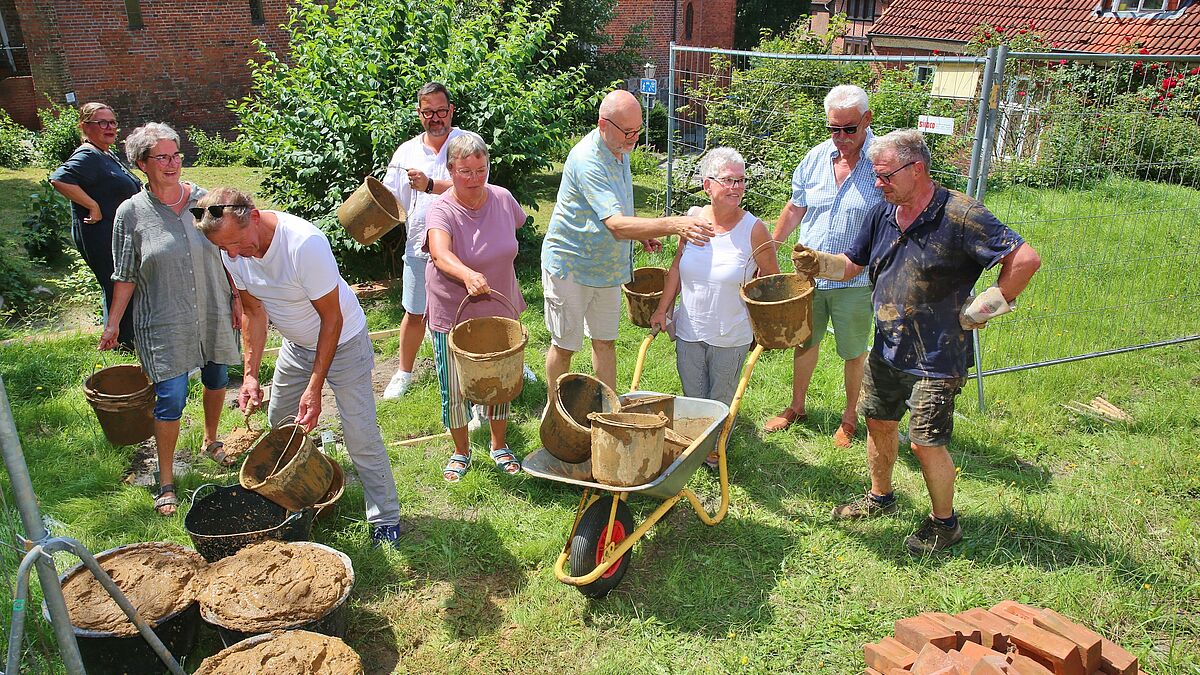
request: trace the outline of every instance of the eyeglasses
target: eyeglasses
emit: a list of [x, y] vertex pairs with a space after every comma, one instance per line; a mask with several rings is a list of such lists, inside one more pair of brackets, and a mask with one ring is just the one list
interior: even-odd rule
[[748, 185], [748, 178], [744, 177], [736, 178], [709, 176], [708, 179], [712, 180], [727, 188], [744, 187]]
[[906, 164], [891, 172], [884, 174], [875, 173], [875, 178], [886, 184], [891, 184], [892, 180], [892, 177], [901, 171], [917, 163], [917, 159]]
[[201, 220], [204, 216], [206, 211], [212, 218], [220, 220], [223, 217], [225, 208], [245, 208], [249, 205], [239, 204], [220, 204], [216, 205], [210, 205], [206, 207], [193, 207], [188, 209], [197, 221]]
[[104, 129], [116, 129], [119, 123], [115, 120], [90, 120], [85, 122], [85, 124], [95, 125]]
[[846, 135], [853, 135], [857, 133], [861, 125], [861, 122], [866, 113], [860, 116], [860, 122], [856, 124], [840, 126], [834, 125], [827, 125], [826, 128], [831, 135], [836, 134], [840, 132]]
[[450, 108], [440, 108], [435, 110], [419, 110], [419, 113], [424, 119], [429, 120], [434, 118], [445, 119], [450, 112]]
[[456, 169], [455, 173], [459, 176], [465, 179], [476, 178], [481, 178], [486, 176], [488, 172], [487, 167], [482, 169], [475, 170], [461, 169]]
[[610, 123], [615, 128], [624, 135], [625, 140], [632, 140], [640, 136], [644, 128], [640, 126], [636, 130], [628, 131], [619, 126], [611, 119], [607, 117], [601, 119], [604, 119]]
[[181, 164], [183, 162], [185, 155], [181, 152], [175, 152], [177, 153], [153, 155], [148, 156], [147, 159], [153, 160], [161, 165], [168, 165], [177, 162]]

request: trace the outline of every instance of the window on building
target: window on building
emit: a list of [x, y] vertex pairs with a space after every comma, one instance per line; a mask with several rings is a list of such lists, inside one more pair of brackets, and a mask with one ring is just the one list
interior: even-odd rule
[[249, 0], [251, 20], [252, 24], [265, 24], [265, 19], [262, 0]]
[[919, 65], [914, 70], [914, 78], [917, 83], [923, 84], [929, 81], [933, 77], [934, 71], [933, 66], [925, 65]]
[[685, 14], [684, 39], [690, 41], [693, 39], [693, 33], [694, 13], [693, 4], [689, 2], [686, 7]]
[[124, 0], [124, 5], [128, 20], [128, 28], [132, 30], [144, 28], [144, 25], [140, 9], [140, 0]]
[[875, 0], [847, 0], [846, 9], [847, 18], [860, 21], [873, 21], [875, 17]]
[[1167, 0], [1112, 0], [1113, 11], [1118, 11], [1144, 13], [1159, 12], [1167, 10]]

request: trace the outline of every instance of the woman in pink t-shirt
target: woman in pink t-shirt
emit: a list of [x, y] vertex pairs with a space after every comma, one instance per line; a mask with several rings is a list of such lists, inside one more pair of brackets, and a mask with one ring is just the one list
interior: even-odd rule
[[[462, 395], [454, 365], [448, 354], [447, 337], [458, 321], [487, 316], [510, 316], [513, 309], [490, 293], [494, 289], [512, 302], [518, 315], [526, 308], [516, 280], [514, 263], [518, 250], [516, 231], [527, 221], [527, 214], [505, 188], [487, 184], [489, 155], [487, 146], [477, 134], [467, 132], [448, 141], [447, 162], [453, 186], [428, 208], [424, 249], [432, 255], [426, 271], [427, 319], [431, 333], [442, 404], [442, 420], [452, 436], [455, 448], [442, 474], [447, 482], [459, 482], [472, 463], [467, 426], [471, 404]], [[520, 463], [507, 446], [506, 435], [510, 404], [486, 407], [491, 433], [491, 459], [507, 474], [519, 473]], [[457, 318], [458, 307], [467, 296], [472, 296]]]

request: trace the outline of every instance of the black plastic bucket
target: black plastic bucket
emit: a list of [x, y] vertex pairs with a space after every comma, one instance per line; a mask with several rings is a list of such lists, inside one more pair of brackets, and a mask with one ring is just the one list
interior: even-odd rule
[[[314, 513], [312, 508], [289, 514], [285, 508], [237, 484], [223, 487], [206, 483], [193, 493], [192, 503], [184, 520], [185, 527], [197, 551], [210, 563], [233, 554], [250, 544], [269, 539], [293, 542], [310, 540]], [[206, 494], [200, 495], [207, 487], [212, 489]]]

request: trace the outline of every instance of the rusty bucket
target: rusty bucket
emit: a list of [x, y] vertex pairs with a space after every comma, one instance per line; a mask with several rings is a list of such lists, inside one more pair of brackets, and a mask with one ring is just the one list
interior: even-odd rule
[[590, 413], [592, 453], [592, 474], [596, 481], [608, 485], [623, 487], [641, 485], [651, 480], [661, 472], [662, 467], [665, 430], [669, 420], [664, 414], [620, 413]]
[[619, 398], [612, 389], [596, 378], [580, 373], [565, 373], [557, 379], [554, 398], [548, 404], [543, 414], [539, 430], [542, 443], [549, 453], [563, 462], [578, 463], [588, 460], [592, 451], [589, 412], [612, 412], [620, 409]]
[[83, 387], [86, 399], [94, 411], [107, 439], [114, 445], [129, 445], [138, 443], [152, 436], [154, 427], [153, 410], [156, 400], [155, 388], [139, 364], [122, 364], [104, 368], [94, 373], [84, 381]]
[[316, 504], [324, 499], [334, 478], [334, 471], [329, 460], [318, 450], [301, 426], [294, 424], [282, 424], [265, 433], [250, 450], [239, 472], [239, 482], [242, 487], [255, 492], [290, 511], [300, 511]]
[[365, 246], [369, 246], [397, 225], [406, 219], [404, 208], [398, 203], [393, 193], [378, 180], [371, 176], [367, 176], [362, 184], [337, 210], [337, 216], [341, 224], [356, 241]]
[[643, 267], [634, 270], [632, 280], [628, 283], [621, 286], [627, 301], [629, 318], [631, 323], [642, 328], [650, 328], [650, 318], [657, 308], [662, 296], [665, 284], [666, 270], [658, 267]]
[[[458, 319], [471, 296], [466, 296], [459, 307], [455, 319], [455, 326], [448, 335], [447, 342], [464, 399], [475, 403], [492, 406], [512, 402], [520, 393], [523, 386], [524, 350], [529, 336], [518, 319], [496, 316], [475, 318], [459, 323]], [[491, 294], [504, 300], [513, 311], [515, 317], [518, 313], [512, 302], [499, 291], [491, 290]]]

